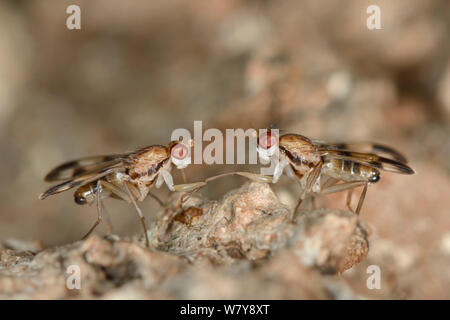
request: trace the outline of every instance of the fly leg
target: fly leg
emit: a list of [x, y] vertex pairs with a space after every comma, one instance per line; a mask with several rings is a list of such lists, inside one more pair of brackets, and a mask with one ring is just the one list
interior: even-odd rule
[[[97, 183], [97, 192], [96, 192], [97, 212], [98, 216], [97, 219], [92, 226], [88, 231], [82, 238], [82, 240], [84, 240], [93, 232], [95, 228], [99, 225], [103, 218], [102, 213], [102, 207], [101, 192], [102, 192], [100, 180], [98, 180]], [[91, 187], [91, 192], [93, 192], [92, 188]]]
[[[82, 239], [83, 240], [87, 238], [94, 230], [100, 223], [104, 221], [106, 225], [107, 233], [110, 234], [112, 233], [112, 225], [108, 215], [105, 207], [101, 198], [101, 194], [104, 190], [115, 194], [123, 199], [126, 195], [117, 187], [113, 184], [103, 180], [97, 180], [97, 190], [96, 194], [98, 218], [93, 225]], [[91, 193], [94, 193], [94, 191], [91, 187]]]
[[149, 241], [147, 233], [147, 229], [145, 224], [145, 220], [143, 214], [136, 201], [137, 195], [132, 193], [132, 189], [136, 193], [134, 186], [130, 186], [128, 182], [124, 180], [123, 187], [126, 192], [124, 192], [121, 188], [114, 184], [106, 181], [100, 181], [101, 187], [107, 190], [129, 203], [133, 203], [138, 213], [144, 232], [146, 243], [146, 247], [149, 247]]
[[359, 200], [358, 203], [357, 208], [355, 212], [358, 216], [359, 214], [367, 192], [368, 184], [367, 182], [364, 186], [364, 187]]
[[294, 217], [296, 213], [303, 201], [303, 200], [302, 196], [300, 196], [296, 206], [293, 213], [293, 215]]
[[264, 175], [247, 172], [231, 172], [227, 173], [220, 174], [212, 177], [207, 178], [203, 181], [199, 182], [185, 184], [173, 185], [174, 191], [183, 192], [190, 191], [194, 192], [207, 185], [208, 182], [215, 180], [222, 177], [233, 175], [239, 175], [247, 178], [254, 181], [259, 182], [268, 183], [272, 181], [272, 178]]
[[[350, 182], [346, 182], [338, 184], [336, 184], [322, 190], [320, 194], [327, 194], [334, 193], [346, 190], [352, 190], [358, 187], [363, 186], [364, 186], [364, 188], [360, 197], [356, 211], [351, 211], [358, 215], [359, 215], [363, 202], [365, 198], [368, 186], [368, 182], [366, 181], [352, 181]], [[349, 202], [348, 197], [347, 199], [347, 203], [350, 203]]]
[[185, 202], [186, 198], [187, 197], [196, 192], [206, 185], [210, 182], [219, 178], [232, 175], [239, 175], [247, 178], [254, 181], [258, 182], [269, 183], [272, 181], [272, 177], [248, 172], [228, 172], [230, 173], [225, 173], [214, 176], [207, 178], [203, 181], [194, 183], [185, 184], [181, 184], [173, 186], [173, 190], [180, 192], [189, 192], [184, 195], [182, 202]]
[[[131, 192], [136, 199], [138, 199], [140, 196], [140, 192], [138, 188], [134, 185], [132, 184], [128, 184], [128, 188], [129, 187]], [[156, 201], [157, 201], [160, 206], [164, 208], [165, 206], [164, 202], [158, 197], [152, 193], [149, 192], [148, 195]]]
[[328, 176], [321, 176], [319, 180], [317, 181], [316, 179], [316, 184], [318, 181], [319, 185], [317, 187], [313, 187], [313, 192], [311, 195], [312, 200], [314, 201], [313, 204], [313, 209], [315, 209], [316, 208], [315, 203], [318, 195], [320, 194], [321, 190], [336, 184], [339, 180], [332, 178]]
[[147, 249], [148, 247], [149, 249], [149, 242], [146, 225], [145, 222], [145, 218], [141, 210], [137, 204], [136, 200], [132, 193], [131, 192], [127, 181], [125, 181], [123, 185], [128, 194], [129, 198], [135, 207], [136, 210], [140, 219], [142, 228], [143, 228], [145, 239]]
[[350, 211], [354, 212], [354, 211], [351, 207], [351, 200], [354, 189], [350, 189], [347, 194], [346, 203], [347, 207]]
[[303, 189], [293, 213], [293, 218], [295, 218], [296, 213], [305, 198], [307, 194], [311, 189], [314, 184], [319, 177], [321, 171], [322, 163], [321, 163], [315, 167], [309, 174], [306, 181], [305, 186]]

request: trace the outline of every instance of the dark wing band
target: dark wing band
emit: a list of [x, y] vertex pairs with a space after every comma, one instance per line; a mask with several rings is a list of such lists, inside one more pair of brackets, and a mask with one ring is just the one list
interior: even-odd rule
[[112, 163], [114, 164], [118, 159], [122, 159], [124, 155], [118, 154], [116, 155], [108, 155], [87, 157], [67, 162], [60, 165], [53, 169], [45, 176], [44, 180], [49, 182], [54, 181], [61, 181], [73, 178], [79, 175], [93, 170], [97, 167], [103, 165], [103, 164], [108, 165]]
[[351, 161], [359, 163], [367, 166], [386, 171], [398, 173], [403, 174], [413, 174], [414, 172], [409, 166], [405, 164], [395, 160], [388, 158], [381, 157], [377, 155], [368, 153], [362, 153], [346, 151], [334, 150], [321, 150], [321, 156], [327, 159], [338, 159]]
[[93, 170], [85, 172], [84, 173], [63, 182], [50, 188], [39, 196], [39, 199], [42, 200], [51, 195], [55, 194], [71, 189], [75, 187], [80, 187], [89, 183], [100, 179], [103, 177], [124, 167], [122, 161], [117, 160], [115, 164], [107, 163], [107, 167], [106, 164], [101, 168], [98, 167]]
[[382, 144], [370, 142], [341, 143], [332, 143], [330, 144], [319, 141], [314, 141], [314, 144], [318, 145], [320, 150], [329, 150], [352, 151], [362, 153], [368, 153], [375, 154], [382, 157], [390, 158], [399, 162], [403, 163], [407, 163], [407, 159], [399, 152], [388, 146]]

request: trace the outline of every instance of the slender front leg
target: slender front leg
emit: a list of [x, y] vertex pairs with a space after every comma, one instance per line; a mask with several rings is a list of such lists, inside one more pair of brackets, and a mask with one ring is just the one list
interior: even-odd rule
[[[175, 191], [174, 188], [173, 178], [170, 172], [167, 170], [161, 167], [158, 177], [159, 180], [161, 176], [163, 180], [166, 184], [170, 191]], [[157, 182], [157, 187], [158, 189], [161, 184], [158, 180]]]
[[302, 197], [300, 197], [295, 208], [293, 213], [293, 217], [295, 217], [297, 211], [301, 205], [303, 201]]
[[285, 159], [281, 160], [283, 161], [277, 163], [275, 168], [274, 170], [272, 182], [273, 183], [279, 182], [278, 181], [283, 173], [284, 169], [288, 166], [289, 166], [289, 162]]
[[247, 172], [235, 172], [235, 174], [245, 177], [256, 182], [266, 183], [270, 183], [273, 182], [273, 178], [269, 176]]
[[254, 181], [258, 182], [269, 183], [272, 181], [272, 177], [267, 176], [248, 172], [228, 172], [230, 173], [225, 173], [210, 177], [200, 182], [185, 184], [174, 185], [172, 190], [179, 192], [188, 192], [182, 196], [181, 201], [183, 204], [189, 196], [208, 184], [209, 182], [222, 177], [233, 175], [239, 175], [247, 178]]
[[123, 185], [126, 190], [128, 194], [129, 198], [135, 207], [138, 213], [144, 233], [146, 243], [146, 247], [149, 248], [149, 242], [145, 220], [144, 216], [141, 210], [137, 204], [136, 200], [133, 196], [128, 185], [128, 183], [126, 180]]
[[239, 175], [245, 177], [249, 179], [257, 182], [268, 183], [272, 182], [272, 177], [248, 172], [228, 172], [230, 173], [225, 173], [214, 176], [208, 178], [203, 181], [199, 182], [184, 184], [174, 185], [173, 187], [174, 191], [181, 192], [186, 192], [190, 191], [195, 192], [201, 188], [205, 186], [211, 181], [215, 180], [222, 177], [233, 175]]

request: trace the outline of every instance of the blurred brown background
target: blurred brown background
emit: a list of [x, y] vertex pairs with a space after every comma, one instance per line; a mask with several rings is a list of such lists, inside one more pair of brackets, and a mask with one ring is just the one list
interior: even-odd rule
[[[396, 1], [327, 0], [289, 1], [131, 1], [20, 1], [0, 1], [0, 148], [2, 168], [0, 172], [0, 241], [12, 237], [31, 240], [41, 240], [49, 246], [78, 240], [96, 219], [96, 208], [75, 205], [71, 191], [40, 201], [37, 196], [49, 186], [41, 180], [48, 170], [62, 162], [83, 156], [130, 151], [146, 145], [168, 143], [172, 131], [177, 128], [193, 129], [193, 120], [202, 120], [204, 128], [264, 128], [271, 124], [288, 132], [300, 133], [309, 137], [337, 141], [371, 140], [391, 145], [403, 152], [416, 172], [414, 176], [383, 174], [380, 182], [370, 188], [362, 212], [362, 220], [372, 228], [371, 250], [365, 262], [344, 274], [352, 286], [364, 294], [382, 298], [450, 298], [450, 164], [449, 122], [450, 111], [450, 3], [444, 0]], [[133, 208], [116, 200], [106, 200], [116, 234], [129, 235], [141, 230]], [[386, 284], [382, 291], [370, 292], [365, 288], [366, 266], [380, 264]], [[239, 166], [193, 166], [187, 170], [188, 178], [197, 181], [215, 173], [233, 170]], [[239, 178], [228, 178], [214, 183], [204, 192], [215, 199], [245, 181]], [[66, 9], [71, 3], [81, 6], [81, 30], [67, 30]], [[297, 186], [286, 178], [274, 188], [284, 202], [292, 204]], [[372, 3], [381, 7], [381, 30], [368, 30], [366, 9]], [[345, 195], [337, 194], [321, 200], [321, 205], [344, 208]], [[160, 209], [152, 199], [141, 204], [148, 220]], [[169, 192], [164, 188], [157, 193], [164, 198]]]

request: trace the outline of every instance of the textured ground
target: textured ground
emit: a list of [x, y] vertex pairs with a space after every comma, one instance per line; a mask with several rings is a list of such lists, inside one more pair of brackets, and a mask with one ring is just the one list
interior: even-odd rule
[[[89, 155], [121, 153], [152, 144], [167, 144], [172, 130], [179, 128], [192, 129], [194, 120], [203, 120], [203, 129], [265, 128], [272, 124], [282, 130], [328, 141], [375, 141], [395, 147], [407, 157], [416, 175], [402, 176], [383, 172], [380, 181], [369, 188], [359, 221], [369, 233], [370, 249], [365, 259], [342, 274], [339, 281], [361, 296], [388, 299], [450, 299], [450, 142], [450, 2], [446, 0], [376, 0], [381, 10], [381, 30], [368, 30], [366, 26], [367, 8], [374, 0], [286, 0], [282, 2], [258, 0], [151, 0], [134, 0], [132, 6], [122, 0], [74, 0], [70, 3], [79, 4], [82, 12], [82, 30], [68, 31], [65, 24], [67, 3], [59, 0], [33, 1], [4, 0], [0, 2], [0, 178], [0, 244], [16, 251], [2, 251], [2, 265], [22, 261], [15, 268], [27, 269], [22, 278], [18, 272], [11, 278], [2, 275], [2, 283], [14, 285], [19, 292], [32, 291], [39, 283], [26, 282], [39, 275], [26, 263], [40, 247], [53, 248], [38, 254], [32, 261], [39, 262], [40, 257], [61, 263], [57, 250], [66, 250], [68, 257], [93, 245], [141, 248], [128, 242], [111, 243], [99, 237], [67, 246], [80, 238], [95, 220], [95, 207], [76, 206], [70, 191], [39, 202], [38, 195], [48, 187], [41, 179], [50, 169], [65, 161]], [[302, 297], [293, 292], [304, 285], [303, 261], [295, 260], [293, 240], [306, 225], [297, 219], [297, 227], [283, 222], [289, 212], [282, 206], [268, 207], [277, 213], [268, 218], [262, 233], [276, 231], [280, 239], [254, 239], [239, 228], [245, 221], [219, 225], [228, 209], [216, 211], [217, 226], [195, 207], [169, 219], [150, 198], [140, 204], [148, 222], [153, 222], [152, 230], [169, 230], [153, 242], [156, 252], [139, 254], [143, 257], [161, 256], [178, 266], [185, 282], [176, 282], [168, 275], [163, 282], [173, 284], [172, 290], [166, 289], [166, 296], [182, 296], [193, 286], [214, 287], [214, 273], [231, 280], [229, 296], [262, 295]], [[116, 234], [122, 239], [141, 231], [133, 208], [122, 202], [107, 199], [105, 203]], [[223, 196], [247, 182], [243, 178], [231, 177], [215, 181], [202, 191], [206, 197], [194, 201], [207, 212], [212, 205], [206, 198], [223, 205]], [[338, 217], [337, 209], [345, 209], [345, 195], [339, 193], [318, 199], [316, 207], [329, 209], [334, 215], [318, 218], [312, 229], [345, 220], [349, 229], [353, 220]], [[186, 169], [188, 181], [198, 181], [215, 174], [237, 170], [258, 172], [256, 166], [194, 165]], [[272, 189], [281, 203], [292, 210], [298, 193], [297, 185], [284, 176]], [[366, 288], [367, 267], [379, 265], [382, 276], [382, 290], [370, 290]], [[220, 250], [211, 249], [207, 237], [196, 241], [198, 223], [203, 223]], [[322, 279], [324, 268], [312, 267], [310, 288], [316, 288], [313, 279]], [[167, 189], [161, 188], [156, 194], [166, 202], [169, 198]], [[215, 262], [215, 266], [194, 261], [198, 255]], [[108, 284], [108, 276], [99, 268], [93, 273]], [[56, 264], [51, 269], [63, 279], [65, 270]], [[255, 268], [252, 261], [275, 249]], [[276, 285], [273, 290], [260, 290], [260, 283]], [[253, 211], [250, 221], [258, 221], [260, 211]], [[106, 233], [101, 226], [95, 233], [100, 237]], [[176, 183], [182, 183], [181, 176], [174, 171]], [[238, 260], [237, 266], [230, 266], [229, 261]], [[17, 288], [19, 279], [26, 286]]]
[[[96, 236], [72, 244], [44, 249], [38, 244], [7, 241], [4, 246], [16, 249], [2, 249], [0, 259], [0, 298], [24, 298], [42, 299], [55, 298], [182, 298], [191, 299], [230, 298], [293, 299], [359, 298], [338, 275], [364, 259], [368, 251], [367, 232], [353, 213], [344, 211], [321, 209], [301, 212], [293, 221], [292, 212], [280, 202], [267, 184], [251, 183], [227, 194], [221, 202], [209, 201], [194, 196], [180, 206], [176, 200], [149, 229], [151, 249], [144, 248], [142, 239], [125, 240], [112, 235], [102, 238]], [[68, 268], [74, 265], [79, 267], [81, 278], [80, 290], [69, 290], [66, 286]]]

